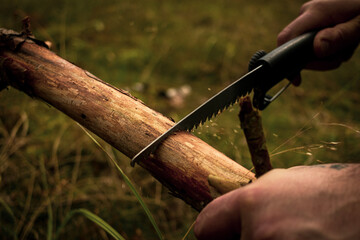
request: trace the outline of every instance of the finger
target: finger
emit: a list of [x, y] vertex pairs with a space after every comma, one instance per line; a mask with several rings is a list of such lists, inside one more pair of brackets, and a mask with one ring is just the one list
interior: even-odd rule
[[348, 54], [349, 45], [353, 52], [359, 43], [360, 37], [360, 16], [358, 16], [345, 23], [342, 23], [330, 28], [327, 28], [323, 30], [319, 31], [314, 40], [314, 51], [316, 56], [321, 59], [347, 50], [346, 56]]
[[300, 86], [302, 78], [301, 79], [301, 74], [299, 73], [300, 74], [296, 74], [296, 75], [289, 78], [287, 79], [295, 86]]
[[357, 16], [359, 12], [360, 8], [360, 1], [346, 0], [340, 1], [334, 0], [320, 1], [313, 0], [306, 3], [302, 6], [300, 11], [300, 15], [280, 32], [278, 36], [278, 45], [281, 45], [297, 36], [310, 31], [314, 30], [332, 26], [341, 23], [346, 22], [351, 19]]
[[242, 189], [238, 189], [222, 196], [216, 199], [210, 203], [204, 208], [197, 218], [194, 228], [194, 232], [196, 236], [199, 240], [205, 239], [209, 240], [216, 239], [240, 239], [241, 220], [239, 210], [239, 193]]
[[343, 51], [339, 54], [334, 55], [323, 59], [314, 61], [308, 64], [307, 63], [306, 69], [315, 70], [319, 70], [323, 71], [326, 70], [330, 70], [338, 68], [342, 63], [350, 59], [354, 52], [356, 47], [351, 47], [348, 49]]
[[279, 33], [278, 38], [278, 45], [281, 45], [290, 40], [302, 34], [316, 29], [320, 29], [332, 25], [332, 18], [329, 18], [328, 15], [331, 14], [326, 8], [328, 6], [322, 6], [319, 4], [314, 4], [314, 1], [309, 1], [302, 6], [300, 10], [300, 15], [288, 25]]
[[302, 14], [287, 26], [280, 32], [278, 36], [277, 41], [278, 46], [279, 46], [296, 37], [306, 32], [322, 27], [323, 20], [322, 22], [323, 17], [319, 14], [315, 14], [312, 12], [306, 12]]

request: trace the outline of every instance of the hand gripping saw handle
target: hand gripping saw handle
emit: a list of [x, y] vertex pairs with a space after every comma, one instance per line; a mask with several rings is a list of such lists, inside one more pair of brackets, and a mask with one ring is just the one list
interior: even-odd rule
[[273, 96], [267, 95], [267, 92], [278, 83], [285, 78], [291, 79], [300, 73], [301, 70], [314, 58], [313, 43], [317, 31], [313, 31], [299, 36], [280, 46], [269, 53], [262, 51], [257, 52], [250, 61], [249, 66], [249, 71], [261, 65], [264, 67], [262, 76], [264, 79], [258, 79], [254, 92], [253, 103], [256, 108], [263, 110], [287, 88], [291, 82], [277, 93]]

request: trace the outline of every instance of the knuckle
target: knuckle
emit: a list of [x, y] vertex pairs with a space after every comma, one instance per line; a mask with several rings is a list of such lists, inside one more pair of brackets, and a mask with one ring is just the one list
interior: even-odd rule
[[345, 33], [345, 29], [341, 28], [335, 28], [337, 27], [333, 28], [332, 29], [332, 37], [331, 42], [334, 44], [346, 42], [348, 42], [347, 38], [346, 37], [347, 34]]
[[316, 0], [314, 1], [310, 1], [309, 4], [309, 9], [318, 11], [322, 11], [326, 9], [327, 9], [328, 3], [328, 1], [320, 0]]
[[278, 239], [276, 236], [277, 230], [275, 229], [273, 224], [269, 223], [262, 223], [262, 225], [255, 230], [253, 235], [253, 239], [262, 240], [267, 240]]
[[302, 14], [307, 13], [308, 15], [315, 16], [320, 19], [324, 18], [329, 11], [329, 5], [328, 1], [320, 0], [314, 0], [306, 3], [302, 6], [300, 11], [301, 11]]
[[311, 3], [312, 2], [307, 2], [303, 4], [300, 9], [300, 14], [301, 14], [308, 10], [309, 6]]
[[314, 1], [309, 1], [305, 3], [301, 6], [300, 11], [302, 13], [309, 10], [319, 9], [319, 7], [321, 8], [323, 4], [321, 0], [312, 0]]
[[263, 195], [263, 189], [262, 191], [261, 187], [253, 186], [249, 186], [246, 190], [242, 191], [241, 196], [239, 199], [243, 205], [248, 206], [248, 207], [255, 206], [259, 199], [262, 199]]

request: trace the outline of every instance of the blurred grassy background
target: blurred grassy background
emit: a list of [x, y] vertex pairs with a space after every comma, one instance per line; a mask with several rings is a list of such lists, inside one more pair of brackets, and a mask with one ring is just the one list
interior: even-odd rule
[[[303, 0], [268, 1], [264, 0], [245, 1], [241, 0], [189, 1], [118, 1], [70, 0], [45, 1], [13, 0], [2, 4], [0, 11], [0, 27], [20, 30], [22, 17], [30, 16], [34, 34], [38, 39], [51, 41], [55, 52], [64, 58], [89, 71], [106, 81], [120, 88], [129, 90], [133, 95], [141, 99], [149, 106], [176, 120], [180, 119], [208, 98], [246, 72], [248, 60], [259, 49], [271, 50], [275, 47], [277, 33], [297, 15]], [[95, 213], [129, 239], [156, 239], [154, 232], [143, 211], [105, 155], [73, 121], [55, 109], [11, 88], [0, 92], [0, 237], [4, 239], [43, 239], [55, 232], [70, 209], [86, 208]], [[360, 94], [360, 58], [358, 50], [352, 59], [338, 70], [327, 72], [303, 71], [303, 83], [299, 88], [291, 87], [262, 114], [265, 129], [274, 167], [289, 167], [302, 164], [313, 164], [331, 162], [359, 162], [360, 148]], [[142, 169], [129, 167], [129, 159], [107, 145], [107, 150], [116, 156], [124, 171], [133, 179], [155, 217], [167, 239], [180, 239], [196, 217], [197, 213], [181, 201], [169, 195], [161, 185]], [[238, 106], [234, 106], [193, 133], [247, 168], [251, 168], [247, 147], [238, 122]], [[109, 239], [105, 232], [81, 216], [72, 219], [61, 234], [59, 239]], [[175, 100], [164, 97], [169, 91], [176, 94], [181, 86], [192, 92], [187, 96]]]

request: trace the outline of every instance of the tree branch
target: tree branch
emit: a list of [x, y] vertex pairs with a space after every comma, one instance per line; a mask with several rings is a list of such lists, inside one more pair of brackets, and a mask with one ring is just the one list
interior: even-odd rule
[[[30, 37], [15, 33], [4, 29], [0, 29], [0, 87], [9, 85], [22, 91], [35, 98], [41, 99], [58, 109], [93, 132], [130, 158], [151, 142], [158, 136], [172, 126], [173, 122], [159, 113], [151, 109], [125, 91], [116, 88], [104, 82], [90, 73], [61, 58]], [[239, 183], [246, 183], [255, 178], [252, 173], [188, 132], [177, 132], [164, 141], [153, 156], [141, 162], [140, 165], [146, 169], [175, 195], [181, 198], [196, 209], [200, 210], [215, 197], [222, 193], [214, 187], [209, 185], [208, 180], [209, 175]]]
[[255, 176], [259, 177], [267, 172], [272, 169], [269, 154], [266, 146], [266, 142], [265, 135], [263, 130], [261, 118], [260, 114], [258, 110], [253, 108], [250, 97], [247, 96], [240, 99], [240, 105], [241, 109], [239, 115], [241, 127], [243, 129], [251, 156], [252, 162], [254, 166], [255, 170]]

